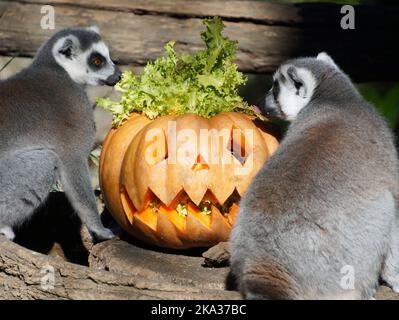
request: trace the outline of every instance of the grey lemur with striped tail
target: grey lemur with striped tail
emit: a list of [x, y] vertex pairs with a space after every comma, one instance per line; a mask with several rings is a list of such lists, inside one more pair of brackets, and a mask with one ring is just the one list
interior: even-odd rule
[[108, 48], [102, 40], [97, 27], [65, 29], [56, 33], [39, 49], [31, 65], [14, 76], [0, 83], [0, 92], [2, 97], [0, 101], [0, 233], [13, 240], [15, 234], [15, 229], [27, 220], [46, 199], [56, 179], [60, 179], [67, 196], [82, 221], [88, 228], [94, 239], [98, 241], [112, 238], [114, 233], [103, 227], [96, 205], [94, 193], [91, 186], [88, 165], [88, 157], [94, 142], [95, 127], [92, 107], [85, 92], [85, 85], [114, 85], [119, 81], [121, 73], [110, 58]]
[[[241, 202], [237, 222], [233, 230], [231, 240], [231, 267], [243, 295], [250, 299], [369, 299], [373, 297], [379, 278], [386, 282], [394, 291], [399, 292], [399, 243], [398, 204], [399, 188], [397, 155], [392, 135], [386, 123], [370, 104], [364, 100], [347, 75], [341, 71], [327, 54], [321, 53], [315, 58], [301, 58], [287, 61], [274, 73], [274, 84], [260, 109], [267, 115], [280, 117], [292, 122], [279, 148], [257, 174]], [[348, 275], [354, 278], [345, 284]]]

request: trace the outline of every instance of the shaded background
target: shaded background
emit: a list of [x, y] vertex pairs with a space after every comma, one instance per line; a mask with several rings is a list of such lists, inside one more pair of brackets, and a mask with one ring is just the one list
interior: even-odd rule
[[[395, 133], [395, 138], [398, 139], [399, 133], [399, 82], [382, 81], [380, 82], [373, 82], [357, 83], [357, 86], [366, 100], [374, 104], [377, 109], [385, 118]], [[271, 85], [271, 75], [257, 75], [249, 74], [249, 80], [246, 87], [242, 88], [242, 93], [248, 100], [250, 102], [255, 104], [258, 100], [262, 92], [262, 88], [269, 88]], [[284, 3], [329, 3], [357, 5], [398, 5], [399, 1], [395, 0], [320, 0], [282, 0], [278, 1], [260, 0], [265, 2]], [[399, 43], [399, 30], [396, 30], [397, 38], [391, 40]], [[399, 60], [394, 60], [391, 64], [398, 64]], [[399, 51], [396, 50], [397, 55], [399, 58]], [[370, 21], [371, 27], [374, 21]], [[372, 37], [369, 41], [373, 41]]]

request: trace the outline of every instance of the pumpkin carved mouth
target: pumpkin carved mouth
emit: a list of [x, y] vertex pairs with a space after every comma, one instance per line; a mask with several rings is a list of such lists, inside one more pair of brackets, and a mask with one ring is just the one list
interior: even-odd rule
[[174, 200], [169, 207], [160, 201], [151, 190], [148, 190], [144, 206], [141, 210], [137, 210], [131, 200], [127, 191], [124, 187], [121, 193], [121, 202], [129, 221], [133, 226], [135, 218], [155, 232], [158, 232], [158, 215], [164, 215], [182, 234], [190, 234], [190, 226], [187, 222], [196, 219], [202, 226], [208, 230], [212, 230], [212, 222], [216, 219], [225, 221], [227, 227], [231, 227], [235, 222], [238, 209], [238, 203], [240, 198], [236, 190], [228, 199], [224, 205], [219, 204], [209, 190], [198, 206], [194, 204], [184, 191]]
[[[104, 142], [100, 162], [100, 183], [107, 207], [120, 225], [129, 233], [143, 241], [164, 247], [181, 249], [186, 248], [211, 246], [221, 241], [227, 241], [236, 218], [239, 200], [244, 194], [253, 177], [278, 146], [277, 140], [255, 124], [249, 116], [239, 113], [220, 113], [210, 119], [206, 119], [194, 114], [187, 114], [179, 116], [164, 116], [151, 121], [143, 115], [133, 113], [127, 121], [120, 127], [111, 131]], [[212, 133], [203, 140], [174, 139], [169, 126], [170, 122], [174, 122], [176, 135], [189, 130], [193, 131], [196, 137], [201, 137], [202, 129]], [[155, 128], [158, 132], [156, 136], [148, 136]], [[178, 150], [175, 154], [169, 146], [175, 146]], [[189, 160], [175, 162], [185, 157]], [[245, 174], [238, 174], [242, 169]], [[159, 146], [154, 150], [153, 145]]]

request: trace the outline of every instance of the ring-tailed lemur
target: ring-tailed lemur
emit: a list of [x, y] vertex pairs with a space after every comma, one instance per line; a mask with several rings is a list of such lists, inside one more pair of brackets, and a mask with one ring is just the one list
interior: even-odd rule
[[57, 32], [39, 49], [31, 65], [14, 76], [0, 83], [0, 92], [2, 96], [0, 100], [0, 233], [12, 240], [15, 235], [13, 230], [27, 220], [44, 201], [51, 190], [55, 180], [59, 177], [67, 196], [83, 222], [88, 228], [96, 241], [113, 238], [113, 234], [110, 230], [103, 227], [97, 210], [95, 198], [90, 182], [88, 166], [88, 156], [94, 143], [95, 127], [92, 107], [85, 92], [85, 85], [115, 85], [120, 79], [121, 73], [110, 58], [108, 48], [102, 40], [97, 27], [88, 28], [70, 28]]
[[262, 111], [269, 116], [274, 115], [292, 121], [286, 135], [279, 148], [257, 174], [241, 202], [237, 222], [233, 230], [231, 240], [231, 266], [240, 288], [246, 298], [284, 299], [321, 299], [372, 298], [380, 276], [394, 291], [399, 292], [399, 232], [397, 202], [399, 194], [398, 161], [392, 135], [385, 122], [370, 104], [365, 101], [349, 79], [326, 53], [321, 53], [315, 58], [301, 58], [288, 61], [281, 66], [274, 75], [274, 85], [267, 95]]

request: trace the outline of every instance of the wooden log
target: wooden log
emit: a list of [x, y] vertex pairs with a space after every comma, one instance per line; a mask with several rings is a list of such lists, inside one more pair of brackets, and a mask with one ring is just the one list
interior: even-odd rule
[[[147, 279], [154, 279], [165, 284], [171, 283], [185, 287], [189, 286], [193, 288], [205, 290], [217, 290], [224, 291], [226, 285], [226, 281], [229, 271], [229, 267], [213, 268], [204, 266], [204, 259], [196, 255], [187, 255], [181, 252], [158, 250], [154, 248], [141, 247], [133, 242], [131, 243], [119, 240], [97, 244], [91, 251], [89, 259], [90, 268], [103, 269], [122, 274], [129, 275], [133, 275], [138, 278]], [[239, 297], [238, 293], [231, 292], [231, 297]]]
[[343, 30], [340, 26], [340, 6], [319, 4], [285, 5], [266, 3], [254, 1], [184, 1], [138, 0], [134, 1], [120, 0], [109, 2], [97, 0], [25, 0], [23, 1], [0, 1], [0, 54], [5, 55], [33, 56], [39, 45], [52, 34], [55, 30], [41, 30], [40, 25], [41, 16], [40, 9], [43, 4], [51, 4], [55, 6], [56, 30], [69, 26], [99, 25], [106, 41], [110, 46], [113, 58], [120, 64], [144, 65], [149, 59], [154, 59], [163, 54], [163, 46], [169, 40], [176, 40], [176, 47], [181, 52], [191, 52], [202, 47], [199, 33], [204, 29], [200, 18], [212, 15], [221, 15], [226, 22], [226, 35], [233, 39], [238, 40], [237, 63], [242, 71], [256, 73], [271, 73], [284, 60], [291, 57], [303, 55], [314, 55], [321, 51], [326, 51], [334, 57], [339, 65], [357, 81], [399, 80], [399, 64], [391, 62], [396, 60], [394, 47], [395, 43], [395, 33], [399, 26], [399, 8], [376, 6], [372, 7], [356, 6], [356, 30]]
[[[126, 266], [126, 272], [112, 272], [73, 264], [57, 258], [47, 256], [24, 248], [0, 236], [0, 299], [237, 299], [241, 297], [237, 292], [203, 286], [194, 286], [192, 281], [187, 280], [176, 283], [169, 281], [160, 273], [149, 273], [144, 271], [136, 274], [129, 273], [130, 266]], [[54, 270], [54, 282], [46, 280], [45, 276], [49, 276], [49, 270]], [[113, 240], [101, 246], [108, 246], [118, 245], [118, 240]]]

